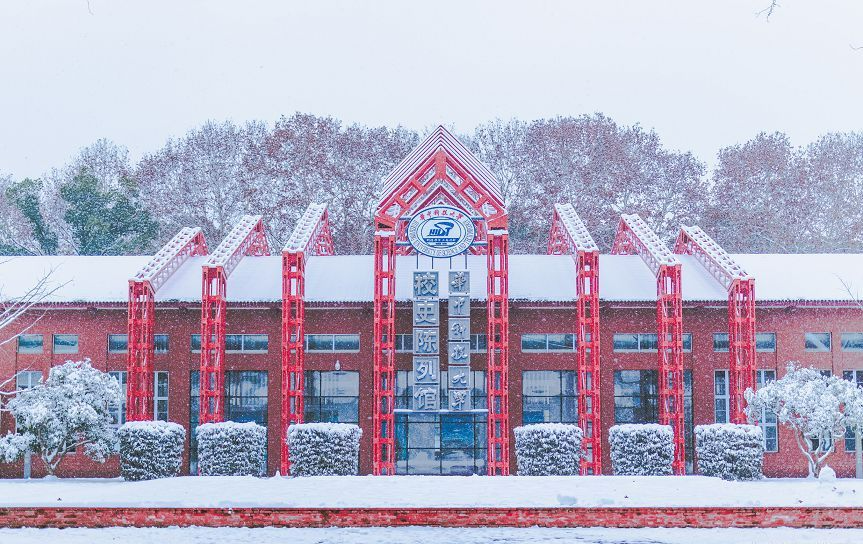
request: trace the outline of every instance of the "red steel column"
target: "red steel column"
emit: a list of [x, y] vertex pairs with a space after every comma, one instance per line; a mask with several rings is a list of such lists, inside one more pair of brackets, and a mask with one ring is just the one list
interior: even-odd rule
[[600, 396], [600, 339], [599, 316], [599, 251], [581, 251], [577, 257], [577, 332], [578, 408], [579, 424], [584, 434], [584, 446], [588, 456], [581, 469], [582, 474], [602, 474], [602, 434]]
[[153, 393], [154, 319], [154, 292], [149, 282], [130, 280], [129, 287], [127, 333], [127, 421], [144, 421], [153, 419]]
[[487, 439], [488, 443], [487, 458], [487, 471], [489, 475], [509, 475], [509, 426], [508, 403], [508, 332], [509, 326], [508, 303], [508, 234], [504, 231], [488, 230], [487, 260], [488, 266], [487, 283], [488, 290], [487, 299], [488, 324], [487, 331], [488, 360], [487, 379]]
[[659, 424], [673, 426], [675, 452], [672, 466], [674, 473], [680, 475], [685, 474], [685, 451], [684, 402], [682, 325], [681, 266], [677, 265], [661, 265], [657, 280], [657, 312], [659, 373], [658, 379], [659, 399], [658, 414]]
[[290, 467], [287, 442], [287, 430], [289, 425], [302, 423], [304, 419], [304, 288], [305, 257], [304, 252], [284, 252], [282, 256], [283, 290], [282, 333], [282, 386], [281, 427], [281, 473], [287, 475]]
[[746, 404], [743, 393], [748, 389], [755, 390], [756, 386], [755, 306], [754, 287], [754, 279], [735, 279], [729, 291], [728, 313], [729, 317], [729, 376], [730, 422], [741, 424], [748, 422], [744, 411]]
[[396, 252], [394, 231], [383, 231], [375, 234], [374, 249], [374, 339], [373, 370], [374, 394], [373, 423], [373, 475], [395, 475], [394, 419], [395, 355], [395, 260]]
[[226, 305], [226, 277], [222, 267], [204, 267], [202, 291], [201, 349], [200, 384], [200, 424], [224, 421], [223, 391], [224, 385], [225, 333]]

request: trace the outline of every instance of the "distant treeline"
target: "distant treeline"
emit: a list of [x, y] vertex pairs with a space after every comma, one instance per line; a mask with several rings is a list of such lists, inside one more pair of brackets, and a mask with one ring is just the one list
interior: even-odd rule
[[[384, 177], [419, 142], [421, 134], [407, 129], [343, 124], [337, 119], [300, 113], [268, 123], [209, 122], [132, 163], [124, 146], [102, 139], [81, 150], [67, 165], [51, 170], [38, 179], [18, 179], [0, 175], [0, 254], [146, 254], [154, 252], [182, 226], [200, 226], [214, 247], [244, 213], [263, 214], [273, 247], [282, 247], [308, 202], [327, 202], [338, 253], [370, 253], [374, 210]], [[747, 142], [720, 149], [712, 172], [691, 153], [665, 149], [657, 134], [637, 126], [622, 126], [601, 114], [530, 121], [491, 121], [460, 137], [499, 178], [509, 210], [512, 251], [519, 253], [545, 252], [552, 206], [557, 202], [571, 202], [603, 249], [609, 249], [621, 213], [638, 213], [669, 243], [681, 224], [698, 224], [731, 252], [863, 252], [863, 133], [830, 133], [803, 147], [794, 147], [786, 135], [761, 133]]]

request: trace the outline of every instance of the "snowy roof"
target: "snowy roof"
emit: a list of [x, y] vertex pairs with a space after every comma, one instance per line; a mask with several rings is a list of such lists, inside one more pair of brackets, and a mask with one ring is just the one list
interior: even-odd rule
[[5, 300], [22, 296], [43, 278], [49, 275], [47, 289], [60, 288], [43, 300], [46, 302], [128, 302], [129, 280], [151, 260], [151, 256], [23, 256], [21, 257], [0, 257], [0, 299]]
[[[63, 286], [45, 301], [59, 303], [126, 303], [129, 279], [150, 260], [149, 256], [101, 257], [67, 256], [27, 257], [0, 258], [0, 295], [6, 299], [22, 296], [40, 278], [52, 271], [51, 283]], [[863, 295], [863, 254], [787, 255], [737, 254], [731, 256], [756, 279], [756, 300], [761, 301], [853, 301], [842, 281], [851, 286], [852, 293]], [[306, 300], [310, 302], [370, 302], [373, 297], [373, 257], [369, 255], [315, 256], [306, 265]], [[571, 301], [575, 295], [575, 267], [570, 255], [509, 255], [509, 294], [511, 299], [542, 302]], [[656, 298], [656, 281], [651, 271], [637, 255], [600, 255], [600, 298], [605, 301], [650, 302]], [[277, 302], [281, 300], [281, 256], [250, 257], [242, 258], [227, 283], [228, 302]], [[202, 266], [208, 261], [204, 255], [187, 259], [156, 293], [157, 302], [175, 301], [200, 302]], [[676, 255], [682, 264], [683, 297], [685, 301], [727, 301], [727, 292], [692, 255]], [[451, 267], [471, 271], [471, 297], [483, 301], [486, 297], [486, 256], [469, 256], [435, 261], [434, 268], [444, 273]], [[397, 256], [396, 299], [402, 301], [410, 299], [412, 273], [417, 267], [417, 256]], [[430, 258], [420, 256], [419, 268], [430, 268]], [[441, 281], [442, 297], [448, 296], [446, 281]]]

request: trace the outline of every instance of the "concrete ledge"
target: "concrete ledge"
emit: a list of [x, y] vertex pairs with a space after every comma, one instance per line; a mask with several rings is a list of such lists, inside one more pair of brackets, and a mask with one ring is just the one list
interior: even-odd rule
[[0, 527], [14, 528], [115, 527], [157, 527], [180, 526], [229, 527], [346, 527], [409, 526], [472, 527], [585, 527], [640, 528], [675, 527], [680, 528], [766, 528], [781, 527], [804, 528], [863, 528], [863, 508], [822, 507], [707, 507], [611, 508], [159, 508], [17, 507], [0, 509]]

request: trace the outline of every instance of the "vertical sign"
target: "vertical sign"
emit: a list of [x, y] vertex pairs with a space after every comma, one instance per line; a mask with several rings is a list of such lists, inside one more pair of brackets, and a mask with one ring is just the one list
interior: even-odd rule
[[471, 411], [470, 364], [470, 284], [468, 271], [449, 271], [448, 328], [448, 391], [447, 408], [451, 411]]
[[415, 271], [413, 278], [413, 368], [414, 376], [413, 399], [413, 409], [417, 411], [438, 411], [440, 404], [439, 395], [440, 391], [439, 334], [440, 317], [439, 312], [439, 283], [437, 271]]

